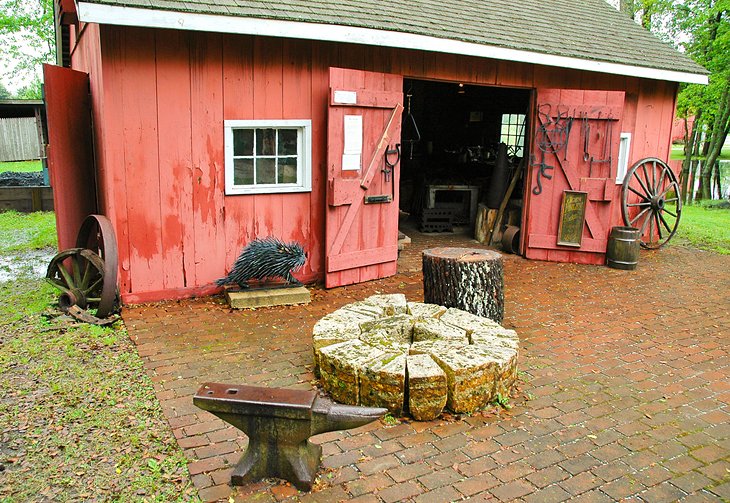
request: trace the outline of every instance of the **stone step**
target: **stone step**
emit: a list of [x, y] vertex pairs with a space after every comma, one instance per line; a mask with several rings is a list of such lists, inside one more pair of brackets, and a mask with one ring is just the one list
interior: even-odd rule
[[298, 286], [296, 287], [287, 287], [273, 288], [253, 289], [236, 291], [226, 290], [225, 295], [227, 301], [231, 308], [238, 309], [300, 304], [309, 304], [311, 300], [310, 293], [304, 286]]

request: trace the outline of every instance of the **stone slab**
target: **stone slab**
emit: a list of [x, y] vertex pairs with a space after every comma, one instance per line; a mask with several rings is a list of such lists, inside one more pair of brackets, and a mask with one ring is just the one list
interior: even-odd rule
[[381, 308], [385, 316], [392, 316], [398, 314], [403, 314], [407, 313], [407, 301], [404, 294], [381, 294], [377, 295], [373, 295], [365, 299], [365, 302]]
[[469, 337], [471, 344], [489, 347], [505, 347], [512, 348], [516, 350], [519, 348], [519, 339], [516, 332], [514, 330], [498, 327], [493, 329], [479, 329], [470, 333]]
[[360, 370], [359, 379], [360, 390], [359, 394], [360, 400], [359, 404], [364, 406], [379, 407], [387, 408], [392, 414], [399, 415], [403, 413], [406, 379], [406, 358], [404, 354], [387, 353], [373, 359]]
[[225, 290], [225, 297], [230, 307], [234, 309], [240, 309], [277, 306], [286, 305], [309, 304], [311, 300], [310, 292], [303, 286], [296, 287], [254, 289], [235, 291]]
[[415, 419], [421, 421], [433, 420], [440, 415], [446, 405], [448, 396], [447, 376], [429, 355], [420, 354], [416, 355], [409, 355], [407, 359], [408, 379], [408, 401], [410, 414]]
[[413, 336], [412, 340], [415, 342], [430, 340], [455, 340], [468, 344], [467, 331], [462, 328], [442, 322], [438, 319], [432, 318], [425, 318], [416, 321], [413, 328]]
[[438, 318], [447, 311], [446, 307], [434, 304], [414, 302], [409, 302], [407, 305], [409, 314], [419, 319], [428, 318]]
[[[516, 369], [517, 351], [510, 348], [486, 348], [482, 346], [469, 345], [463, 348], [440, 355], [432, 355], [434, 359], [447, 375], [449, 393], [447, 407], [454, 412], [471, 412], [485, 407], [493, 400], [497, 393], [502, 393], [511, 387], [516, 377]], [[506, 384], [499, 383], [506, 379]]]
[[384, 351], [368, 345], [358, 340], [352, 340], [324, 347], [319, 350], [319, 366], [322, 385], [334, 400], [344, 403], [358, 405], [359, 401], [359, 376], [364, 365], [371, 361], [384, 355]]
[[449, 308], [439, 319], [445, 323], [459, 327], [465, 330], [469, 333], [480, 330], [488, 329], [503, 328], [498, 323], [488, 318], [475, 315], [471, 313], [455, 308]]
[[374, 331], [384, 332], [394, 339], [405, 343], [410, 344], [412, 337], [414, 319], [410, 316], [406, 314], [397, 314], [397, 315], [385, 317], [375, 320], [363, 322], [359, 325], [363, 333]]

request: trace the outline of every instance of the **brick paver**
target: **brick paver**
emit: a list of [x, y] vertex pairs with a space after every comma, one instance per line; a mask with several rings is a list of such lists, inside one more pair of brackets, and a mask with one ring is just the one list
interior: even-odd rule
[[330, 290], [313, 287], [311, 305], [231, 312], [218, 297], [125, 308], [123, 316], [130, 335], [135, 340], [172, 429], [190, 462], [190, 472], [202, 498], [242, 501], [449, 501], [470, 498], [474, 501], [561, 501], [571, 498], [588, 501], [612, 501], [627, 497], [635, 501], [721, 501], [730, 497], [730, 351], [728, 347], [730, 311], [730, 258], [674, 245], [657, 252], [642, 252], [637, 271], [618, 271], [603, 267], [530, 261], [505, 255], [505, 325], [518, 331], [521, 338], [521, 379], [509, 411], [489, 411], [468, 416], [446, 416], [426, 424], [404, 420], [394, 427], [378, 422], [355, 430], [325, 434], [314, 439], [323, 445], [323, 468], [315, 492], [306, 495], [275, 479], [235, 488], [228, 485], [231, 468], [248, 442], [244, 435], [192, 405], [192, 395], [204, 380], [309, 389], [315, 384], [311, 361], [310, 330], [317, 319], [342, 305], [376, 293], [403, 292], [412, 300], [422, 300], [419, 249], [432, 246], [480, 246], [460, 235], [426, 237], [414, 233], [412, 245], [401, 255], [397, 277]]

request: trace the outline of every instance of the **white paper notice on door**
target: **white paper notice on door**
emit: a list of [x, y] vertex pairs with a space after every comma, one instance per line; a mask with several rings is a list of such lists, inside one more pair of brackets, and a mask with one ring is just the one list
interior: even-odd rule
[[362, 115], [344, 115], [344, 148], [342, 162], [342, 170], [359, 170], [361, 166], [363, 136]]

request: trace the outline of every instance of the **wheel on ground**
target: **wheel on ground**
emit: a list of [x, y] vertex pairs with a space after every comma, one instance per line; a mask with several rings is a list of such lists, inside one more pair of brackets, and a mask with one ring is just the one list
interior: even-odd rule
[[108, 218], [102, 215], [91, 214], [83, 221], [77, 236], [76, 247], [92, 250], [103, 259], [105, 270], [104, 275], [105, 279], [97, 312], [97, 317], [102, 318], [107, 316], [113, 312], [119, 304], [119, 295], [117, 285], [118, 261], [117, 241], [112, 225]]
[[634, 164], [628, 171], [624, 180], [622, 192], [622, 214], [625, 225], [639, 229], [640, 240], [642, 247], [653, 249], [659, 248], [668, 242], [676, 232], [680, 220], [681, 210], [680, 187], [675, 175], [667, 164], [658, 158], [645, 158]]
[[59, 298], [59, 305], [63, 311], [67, 311], [71, 306], [76, 305], [82, 308], [97, 308], [101, 304], [105, 280], [105, 263], [97, 254], [90, 250], [81, 248], [71, 248], [58, 253], [49, 264], [46, 276], [47, 280], [62, 292]]

